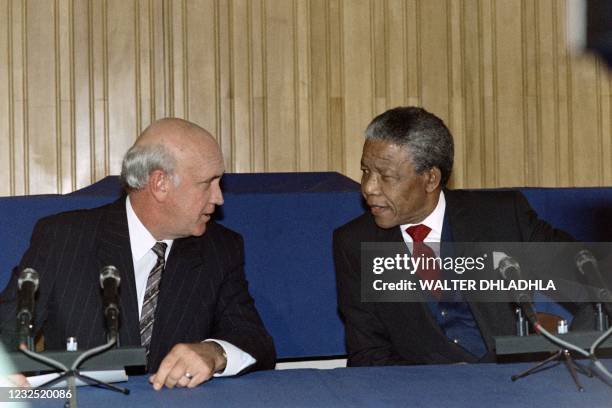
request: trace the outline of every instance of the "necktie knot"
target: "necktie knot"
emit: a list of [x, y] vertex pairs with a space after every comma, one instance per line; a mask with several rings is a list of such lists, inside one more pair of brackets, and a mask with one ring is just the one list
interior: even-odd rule
[[165, 257], [165, 253], [167, 246], [167, 244], [163, 242], [156, 242], [156, 244], [152, 247], [152, 251], [157, 255], [158, 259], [164, 259]]
[[423, 224], [417, 224], [419, 225], [414, 225], [406, 228], [406, 231], [411, 237], [415, 243], [423, 242], [427, 236], [431, 232], [431, 228]]

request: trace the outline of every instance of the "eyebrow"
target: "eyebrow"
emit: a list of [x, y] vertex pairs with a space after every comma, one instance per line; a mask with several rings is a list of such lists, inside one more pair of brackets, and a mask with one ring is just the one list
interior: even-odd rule
[[214, 175], [206, 179], [198, 181], [198, 183], [208, 183], [216, 179], [221, 178], [223, 174], [219, 175]]

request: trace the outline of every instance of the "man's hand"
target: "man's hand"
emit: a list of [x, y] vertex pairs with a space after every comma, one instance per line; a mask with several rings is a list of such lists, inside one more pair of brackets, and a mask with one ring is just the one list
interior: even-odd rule
[[19, 374], [11, 374], [6, 376], [7, 381], [8, 379], [8, 384], [3, 386], [5, 386], [12, 385], [18, 387], [29, 387], [31, 386], [26, 377], [22, 374], [18, 373]]
[[199, 343], [182, 343], [175, 345], [162, 361], [157, 372], [149, 378], [149, 382], [152, 383], [155, 390], [160, 390], [164, 385], [169, 388], [178, 387], [184, 387], [193, 388], [210, 379], [214, 373], [223, 371], [227, 363], [223, 348], [218, 343], [210, 341]]

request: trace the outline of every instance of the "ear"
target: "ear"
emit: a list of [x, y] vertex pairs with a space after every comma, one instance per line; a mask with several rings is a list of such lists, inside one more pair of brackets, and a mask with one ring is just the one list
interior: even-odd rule
[[441, 175], [441, 170], [437, 167], [433, 167], [425, 172], [425, 188], [428, 193], [432, 193], [440, 187]]
[[167, 173], [162, 170], [155, 170], [149, 174], [148, 185], [149, 190], [154, 198], [159, 202], [165, 201], [170, 189], [170, 183], [172, 183], [171, 177]]

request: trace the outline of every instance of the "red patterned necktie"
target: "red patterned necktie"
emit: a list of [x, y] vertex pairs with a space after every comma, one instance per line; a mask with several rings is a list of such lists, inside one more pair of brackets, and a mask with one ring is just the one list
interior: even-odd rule
[[[431, 247], [423, 242], [432, 229], [423, 224], [406, 227], [406, 232], [412, 237], [413, 243], [412, 258], [422, 258], [421, 265], [417, 270], [416, 273], [421, 280], [430, 281], [440, 280], [441, 272], [437, 265], [437, 263], [430, 259], [428, 266], [426, 263], [427, 258], [436, 258], [436, 255]], [[440, 290], [434, 290], [430, 292], [437, 298], [441, 296]]]

